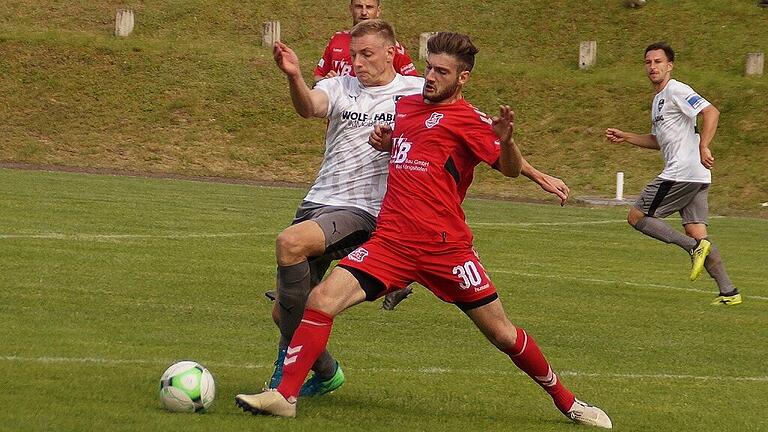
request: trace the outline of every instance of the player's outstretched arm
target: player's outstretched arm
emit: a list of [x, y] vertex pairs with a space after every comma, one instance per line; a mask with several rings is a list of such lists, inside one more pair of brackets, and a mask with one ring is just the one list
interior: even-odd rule
[[512, 136], [514, 129], [514, 113], [507, 104], [499, 106], [499, 116], [492, 118], [492, 126], [496, 135], [499, 139], [501, 150], [498, 167], [500, 172], [508, 177], [516, 177], [520, 175], [523, 164], [523, 158], [519, 148], [515, 143]]
[[382, 152], [387, 152], [391, 151], [392, 145], [392, 128], [387, 124], [376, 124], [368, 139], [369, 144], [375, 149]]
[[531, 165], [527, 160], [523, 159], [523, 166], [521, 170], [522, 174], [540, 186], [544, 190], [557, 196], [561, 202], [561, 207], [565, 204], [570, 194], [570, 190], [564, 181], [556, 177], [543, 173]]
[[607, 128], [605, 132], [606, 139], [614, 143], [618, 143], [627, 142], [639, 147], [653, 149], [658, 149], [660, 148], [655, 136], [651, 134], [638, 134], [627, 132], [614, 128]]
[[325, 117], [328, 109], [328, 97], [326, 93], [320, 90], [311, 90], [305, 82], [302, 76], [298, 57], [292, 49], [283, 43], [278, 41], [273, 45], [273, 53], [274, 59], [279, 69], [287, 76], [289, 84], [291, 97], [296, 112], [304, 118], [315, 117]]

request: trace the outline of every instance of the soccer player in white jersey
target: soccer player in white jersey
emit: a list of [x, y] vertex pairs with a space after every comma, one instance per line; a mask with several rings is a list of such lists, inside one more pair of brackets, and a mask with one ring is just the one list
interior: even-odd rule
[[[673, 49], [667, 43], [659, 42], [647, 47], [645, 53], [645, 70], [656, 92], [651, 108], [651, 118], [652, 126], [650, 134], [636, 134], [609, 127], [604, 133], [608, 140], [615, 143], [627, 142], [643, 148], [660, 149], [665, 162], [664, 170], [652, 182], [647, 185], [629, 212], [627, 220], [634, 228], [647, 235], [667, 243], [674, 243], [690, 254], [692, 265], [690, 280], [696, 280], [704, 267], [719, 287], [719, 296], [713, 301], [712, 305], [736, 305], [742, 302], [741, 296], [726, 272], [718, 249], [707, 237], [708, 205], [708, 192], [714, 160], [710, 147], [718, 125], [719, 111], [709, 102], [687, 85], [671, 78], [675, 56]], [[680, 212], [685, 235], [677, 231], [661, 219], [675, 212]], [[696, 119], [701, 118], [701, 127], [697, 128]]]
[[[273, 389], [280, 383], [285, 351], [302, 316], [309, 292], [322, 278], [331, 261], [343, 257], [367, 240], [373, 230], [385, 191], [389, 156], [370, 147], [368, 137], [376, 124], [394, 124], [395, 101], [400, 97], [419, 92], [424, 82], [423, 78], [396, 74], [392, 64], [396, 49], [394, 31], [390, 25], [380, 20], [365, 20], [353, 28], [350, 49], [356, 76], [338, 76], [321, 81], [311, 90], [303, 79], [298, 58], [294, 51], [281, 42], [275, 43], [273, 53], [277, 65], [287, 77], [294, 109], [304, 118], [327, 118], [326, 149], [321, 167], [314, 183], [299, 207], [292, 225], [280, 233], [276, 241], [277, 269], [277, 299], [273, 313], [281, 333], [275, 370], [268, 385]], [[344, 375], [337, 362], [326, 350], [313, 366], [314, 375], [302, 387], [302, 396], [321, 395], [334, 390], [344, 383]]]

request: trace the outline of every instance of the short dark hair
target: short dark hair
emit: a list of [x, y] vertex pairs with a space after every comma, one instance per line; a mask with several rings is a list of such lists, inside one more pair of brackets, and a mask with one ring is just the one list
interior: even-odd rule
[[479, 51], [474, 45], [468, 36], [464, 34], [449, 32], [440, 32], [428, 39], [427, 48], [429, 53], [434, 54], [448, 54], [453, 56], [458, 60], [460, 71], [470, 71], [474, 68], [475, 56]]
[[352, 28], [350, 32], [352, 37], [359, 37], [371, 34], [377, 35], [385, 39], [391, 45], [396, 45], [396, 40], [394, 30], [392, 26], [384, 20], [378, 19], [369, 19], [361, 21]]
[[[381, 6], [381, 0], [377, 0], [377, 6]], [[354, 1], [355, 0], [350, 0], [350, 5], [352, 5]]]
[[650, 51], [659, 50], [663, 50], [669, 62], [675, 62], [675, 52], [669, 44], [665, 42], [657, 42], [648, 46], [645, 51], [644, 56]]

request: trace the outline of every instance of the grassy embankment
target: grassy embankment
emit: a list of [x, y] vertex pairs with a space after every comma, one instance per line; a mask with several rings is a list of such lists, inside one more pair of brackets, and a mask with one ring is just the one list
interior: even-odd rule
[[[280, 19], [284, 40], [298, 50], [307, 77], [331, 33], [350, 24], [344, 1], [327, 4], [304, 1], [215, 2], [162, 0], [148, 3], [8, 0], [0, 14], [0, 161], [308, 183], [314, 176], [322, 155], [323, 120], [302, 121], [290, 108], [285, 81], [272, 63], [270, 51], [260, 47], [261, 22]], [[696, 88], [723, 111], [714, 147], [717, 164], [710, 205], [715, 213], [766, 215], [759, 203], [767, 201], [768, 133], [768, 78], [743, 77], [745, 53], [768, 50], [768, 38], [763, 30], [768, 11], [756, 7], [753, 1], [658, 0], [639, 10], [625, 9], [619, 1], [547, 1], [523, 0], [514, 2], [450, 1], [417, 3], [391, 0], [384, 3], [386, 17], [396, 24], [400, 39], [416, 57], [420, 32], [445, 29], [468, 32], [481, 49], [475, 74], [465, 94], [474, 104], [491, 113], [500, 102], [515, 107], [518, 141], [533, 164], [566, 179], [576, 196], [612, 196], [615, 171], [626, 172], [626, 194], [634, 194], [662, 168], [659, 156], [652, 151], [608, 145], [601, 134], [609, 125], [637, 131], [648, 131], [651, 90], [642, 72], [642, 51], [648, 43], [664, 38], [679, 51], [675, 76]], [[507, 181], [482, 169], [472, 192], [525, 199], [549, 199], [534, 186], [523, 180]], [[133, 6], [138, 27], [129, 38], [111, 37], [115, 8]], [[598, 41], [598, 66], [588, 73], [577, 69], [578, 41]]]

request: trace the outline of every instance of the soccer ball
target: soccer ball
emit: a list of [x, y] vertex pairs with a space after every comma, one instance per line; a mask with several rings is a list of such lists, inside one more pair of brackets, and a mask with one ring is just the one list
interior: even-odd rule
[[159, 397], [165, 408], [173, 412], [198, 412], [207, 409], [213, 402], [215, 395], [215, 385], [213, 377], [207, 369], [195, 361], [182, 361], [172, 365], [165, 370], [160, 380], [160, 390]]
[[643, 6], [646, 4], [646, 0], [625, 0], [625, 4], [629, 7], [634, 8], [638, 8]]

